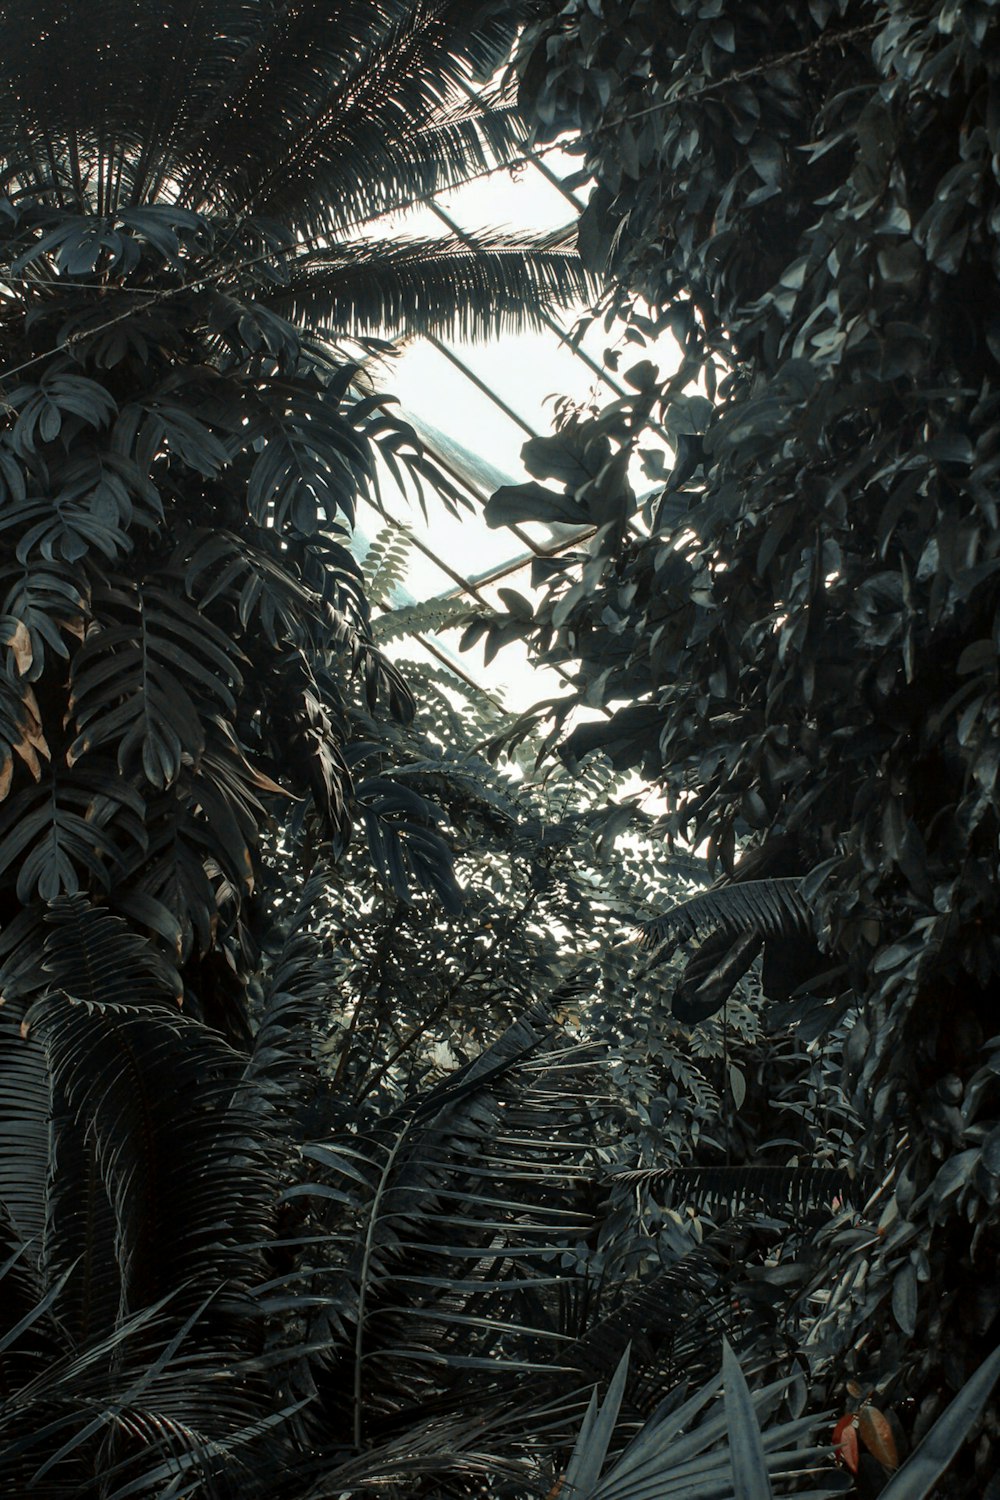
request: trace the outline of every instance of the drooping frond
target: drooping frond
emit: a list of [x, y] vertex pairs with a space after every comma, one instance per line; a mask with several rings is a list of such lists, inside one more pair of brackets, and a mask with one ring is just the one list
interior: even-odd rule
[[798, 877], [784, 877], [732, 883], [699, 893], [642, 926], [641, 937], [644, 947], [654, 948], [667, 941], [700, 940], [710, 933], [720, 929], [736, 932], [753, 932], [763, 937], [787, 935], [794, 931], [811, 931], [810, 911], [801, 894], [802, 880]]
[[31, 1263], [36, 1265], [42, 1254], [45, 1225], [45, 1198], [49, 1171], [51, 1095], [51, 1082], [39, 1048], [27, 1044], [20, 1035], [13, 1016], [6, 1016], [0, 1026], [0, 1215], [7, 1220], [13, 1243], [9, 1246], [0, 1241], [0, 1255], [19, 1246], [30, 1249]]
[[841, 971], [832, 970], [819, 949], [813, 932], [812, 913], [803, 893], [804, 881], [800, 876], [737, 881], [697, 894], [640, 927], [640, 941], [653, 950], [643, 972], [646, 976], [670, 959], [680, 943], [695, 941], [698, 945], [686, 962], [682, 980], [673, 993], [672, 1013], [686, 1024], [697, 1024], [717, 1012], [763, 950], [762, 986], [768, 999], [786, 1001], [805, 984], [816, 983], [824, 994]]
[[492, 336], [527, 323], [539, 326], [544, 307], [570, 307], [590, 297], [595, 287], [564, 234], [534, 236], [487, 230], [477, 231], [474, 246], [451, 235], [433, 239], [362, 239], [304, 253], [290, 261], [287, 282], [265, 293], [269, 305], [290, 318], [307, 317], [336, 329], [350, 328], [362, 332], [441, 332], [466, 339]]
[[49, 1228], [54, 1264], [70, 1266], [81, 1252], [74, 1248], [92, 1183], [107, 1195], [114, 1217], [114, 1244], [122, 1279], [122, 1307], [136, 1311], [174, 1290], [184, 1305], [232, 1276], [231, 1288], [223, 1300], [232, 1314], [237, 1309], [248, 1258], [236, 1248], [263, 1236], [271, 1185], [261, 1154], [254, 1146], [251, 1122], [232, 1105], [241, 1075], [241, 1061], [223, 1042], [194, 1021], [143, 1009], [114, 1013], [70, 1006], [59, 996], [37, 1002], [28, 1014], [30, 1038], [41, 1045], [53, 1086], [65, 1105], [59, 1128], [84, 1143], [91, 1160], [91, 1170], [61, 1177], [62, 1214]]
[[723, 1207], [732, 1215], [758, 1208], [774, 1213], [799, 1215], [811, 1207], [825, 1208], [832, 1214], [844, 1203], [860, 1204], [869, 1193], [865, 1181], [849, 1170], [814, 1166], [794, 1167], [772, 1166], [699, 1166], [630, 1170], [614, 1174], [614, 1180], [621, 1184], [650, 1189], [661, 1202], [674, 1207], [695, 1204], [709, 1212]]
[[[687, 962], [681, 982], [675, 989], [672, 999], [672, 1009], [675, 1016], [686, 1024], [697, 1024], [717, 1012], [760, 954], [764, 940], [756, 930], [741, 931], [722, 928], [709, 934]], [[652, 970], [668, 956], [672, 940], [668, 940], [652, 955], [647, 972]]]
[[317, 1041], [329, 1022], [332, 961], [323, 954], [319, 940], [308, 929], [308, 917], [321, 900], [330, 872], [322, 865], [303, 886], [292, 910], [277, 913], [274, 930], [265, 945], [263, 994], [256, 1014], [252, 1048], [246, 1071], [246, 1084], [263, 1111], [276, 1122], [281, 1133], [303, 1111], [318, 1086], [315, 1062]]
[[52, 903], [44, 917], [47, 929], [41, 950], [39, 984], [90, 1011], [120, 1011], [147, 1005], [156, 1009], [183, 1001], [183, 986], [176, 970], [153, 945], [128, 928], [122, 919], [90, 904], [84, 896], [62, 897]]
[[254, 27], [233, 68], [203, 112], [192, 146], [197, 165], [182, 184], [182, 200], [239, 186], [238, 210], [278, 218], [306, 234], [333, 233], [347, 220], [390, 210], [411, 192], [426, 193], [447, 185], [516, 146], [502, 116], [486, 110], [474, 120], [465, 111], [461, 85], [492, 70], [501, 61], [514, 33], [518, 8], [469, 7], [465, 0], [437, 0], [420, 5], [396, 0], [353, 0], [332, 10], [314, 3], [281, 12]]
[[99, 214], [165, 197], [208, 213], [279, 218], [302, 233], [329, 232], [349, 219], [394, 207], [410, 193], [444, 186], [516, 149], [517, 132], [504, 108], [471, 107], [462, 87], [497, 67], [514, 36], [517, 6], [472, 8], [462, 0], [349, 0], [332, 8], [313, 1], [297, 6], [229, 0], [207, 7], [173, 0], [152, 9], [136, 0], [114, 0], [89, 14], [45, 0], [40, 5], [12, 4], [4, 12], [8, 45], [0, 62], [0, 150], [7, 173], [26, 188], [61, 204], [91, 205]]

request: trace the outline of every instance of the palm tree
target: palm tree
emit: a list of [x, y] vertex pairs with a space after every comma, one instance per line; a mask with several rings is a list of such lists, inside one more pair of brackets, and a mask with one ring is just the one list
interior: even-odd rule
[[[376, 710], [405, 716], [414, 706], [405, 682], [373, 646], [362, 579], [348, 547], [355, 498], [372, 480], [376, 453], [426, 475], [428, 462], [360, 367], [370, 336], [393, 328], [485, 331], [575, 296], [584, 285], [575, 258], [562, 244], [484, 233], [473, 244], [380, 238], [374, 220], [517, 152], [517, 126], [502, 92], [480, 104], [464, 86], [497, 70], [515, 34], [517, 6], [456, 0], [344, 0], [340, 4], [115, 0], [98, 8], [15, 2], [1, 7], [6, 45], [0, 65], [0, 983], [0, 1257], [5, 1311], [0, 1336], [4, 1479], [13, 1493], [35, 1478], [39, 1495], [226, 1493], [226, 1454], [293, 1422], [307, 1452], [311, 1418], [269, 1378], [281, 1315], [252, 1292], [272, 1269], [292, 1146], [282, 1129], [305, 1062], [249, 1021], [246, 994], [260, 960], [262, 827], [294, 806], [334, 854], [350, 836], [356, 797], [345, 749]], [[448, 852], [425, 799], [382, 791], [369, 797], [364, 814], [386, 878], [415, 880], [456, 901]], [[300, 987], [281, 1014], [309, 1009]]]
[[0, 384], [6, 420], [0, 438], [0, 580], [6, 649], [0, 687], [0, 913], [6, 921], [62, 894], [97, 893], [132, 923], [166, 941], [185, 969], [185, 1003], [236, 1035], [242, 1028], [239, 977], [254, 960], [248, 898], [259, 872], [258, 826], [281, 795], [310, 798], [335, 842], [349, 834], [351, 785], [340, 747], [348, 736], [352, 678], [398, 714], [411, 710], [405, 685], [371, 646], [361, 578], [346, 546], [356, 494], [370, 482], [374, 450], [426, 472], [412, 432], [389, 414], [343, 346], [378, 331], [450, 326], [478, 333], [577, 295], [583, 283], [574, 256], [558, 243], [485, 233], [473, 243], [378, 238], [372, 220], [515, 153], [519, 135], [505, 97], [469, 98], [468, 80], [496, 69], [513, 37], [515, 7], [430, 0], [290, 5], [112, 3], [95, 16], [61, 3], [5, 7], [7, 48], [0, 66], [3, 298], [0, 308]]

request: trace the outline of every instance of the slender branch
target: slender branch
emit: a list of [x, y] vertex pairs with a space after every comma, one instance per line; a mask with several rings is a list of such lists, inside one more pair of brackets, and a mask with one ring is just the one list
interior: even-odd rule
[[731, 84], [762, 76], [767, 73], [811, 58], [827, 47], [842, 44], [884, 30], [884, 21], [871, 22], [840, 32], [826, 32], [804, 47], [764, 59], [750, 67], [733, 71], [698, 88], [680, 92], [673, 97], [603, 122], [599, 128], [611, 129], [658, 111], [675, 107], [702, 98]]
[[354, 1102], [357, 1106], [374, 1090], [393, 1066], [447, 1010], [467, 975], [463, 974], [445, 993], [436, 1005], [432, 1007], [425, 1017], [411, 1028], [410, 1032], [401, 1038], [397, 1046], [383, 1061], [363, 1084], [355, 1096]]
[[386, 919], [373, 954], [360, 985], [352, 1016], [344, 1036], [343, 1044], [333, 1080], [334, 1090], [341, 1084], [353, 1040], [362, 1012], [363, 1001], [369, 997], [373, 980], [380, 979], [389, 951], [399, 905], [397, 901], [391, 908], [386, 904]]

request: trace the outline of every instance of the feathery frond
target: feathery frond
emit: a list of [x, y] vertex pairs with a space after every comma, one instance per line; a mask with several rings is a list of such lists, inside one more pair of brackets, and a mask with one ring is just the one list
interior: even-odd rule
[[544, 308], [574, 306], [594, 292], [565, 233], [538, 237], [485, 229], [476, 231], [474, 244], [449, 235], [431, 239], [362, 239], [296, 256], [289, 264], [286, 281], [266, 294], [267, 305], [294, 319], [308, 317], [333, 329], [350, 328], [362, 332], [417, 333], [433, 331], [467, 340], [496, 335], [524, 325], [539, 326]]
[[769, 1212], [799, 1216], [811, 1207], [826, 1208], [832, 1215], [838, 1205], [849, 1203], [860, 1205], [868, 1195], [866, 1181], [849, 1170], [814, 1166], [684, 1166], [630, 1170], [614, 1173], [614, 1182], [650, 1190], [666, 1205], [676, 1207], [694, 1203], [710, 1213], [722, 1208], [732, 1216], [758, 1208]]
[[722, 929], [733, 932], [754, 932], [763, 937], [785, 935], [794, 930], [811, 931], [811, 914], [801, 895], [802, 880], [798, 876], [731, 883], [700, 892], [641, 927], [641, 939], [645, 947], [652, 948], [671, 940], [702, 939], [709, 933]]

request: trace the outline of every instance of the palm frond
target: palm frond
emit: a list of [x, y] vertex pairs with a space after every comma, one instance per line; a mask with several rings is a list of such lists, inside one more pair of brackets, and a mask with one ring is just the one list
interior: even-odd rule
[[[207, 1297], [177, 1326], [166, 1298], [118, 1322], [108, 1334], [85, 1339], [67, 1350], [65, 1334], [46, 1296], [30, 1310], [10, 1352], [21, 1352], [20, 1381], [0, 1403], [0, 1479], [13, 1495], [37, 1490], [53, 1500], [73, 1500], [92, 1491], [95, 1475], [100, 1475], [102, 1495], [113, 1497], [217, 1493], [213, 1481], [223, 1468], [250, 1473], [251, 1453], [290, 1412], [267, 1410], [265, 1393], [249, 1362], [233, 1360], [231, 1351], [213, 1347], [212, 1332], [204, 1327], [211, 1300]], [[36, 1349], [24, 1348], [26, 1333], [35, 1337]]]
[[331, 981], [329, 959], [323, 954], [319, 940], [308, 928], [308, 917], [321, 898], [329, 872], [322, 866], [305, 884], [291, 912], [285, 915], [276, 934], [277, 946], [267, 943], [265, 981], [257, 1013], [251, 1053], [246, 1068], [246, 1084], [263, 1109], [277, 1121], [279, 1130], [287, 1129], [290, 1122], [298, 1123], [318, 1085], [317, 1044], [329, 1021]]
[[[422, 191], [444, 185], [470, 168], [514, 151], [516, 134], [502, 108], [469, 110], [461, 85], [496, 68], [514, 37], [516, 7], [477, 9], [448, 0], [427, 5], [391, 0], [347, 0], [332, 10], [315, 2], [289, 8], [224, 0], [208, 9], [170, 0], [152, 13], [134, 0], [111, 0], [96, 19], [45, 1], [37, 6], [14, 4], [6, 14], [11, 44], [0, 66], [0, 122], [10, 170], [29, 188], [65, 203], [91, 201], [99, 213], [169, 194], [185, 205], [292, 218], [302, 233], [328, 226], [348, 213], [380, 211], [418, 181]], [[434, 125], [437, 138], [422, 140]]]
[[40, 955], [40, 986], [88, 1009], [117, 1011], [146, 1006], [159, 1008], [183, 1002], [183, 986], [177, 971], [152, 944], [130, 930], [122, 919], [91, 904], [84, 896], [61, 897], [51, 903], [43, 918], [47, 928]]
[[570, 307], [590, 298], [595, 286], [563, 234], [534, 236], [485, 230], [476, 233], [473, 244], [450, 235], [429, 239], [363, 239], [303, 253], [289, 262], [287, 282], [261, 294], [267, 305], [292, 318], [363, 332], [440, 332], [466, 339], [493, 336], [528, 323], [539, 327], [545, 307]]
[[837, 1204], [861, 1204], [869, 1194], [866, 1180], [850, 1170], [815, 1166], [793, 1167], [769, 1166], [698, 1166], [629, 1170], [613, 1174], [615, 1183], [652, 1190], [658, 1200], [673, 1207], [694, 1203], [710, 1212], [722, 1207], [734, 1216], [758, 1208], [774, 1213], [799, 1215], [811, 1207], [825, 1208], [832, 1214], [837, 1211]]
[[[570, 1100], [585, 1117], [579, 1049], [567, 1054], [544, 1006], [527, 1013], [472, 1063], [400, 1108], [376, 1129], [309, 1144], [303, 1154], [324, 1169], [320, 1177], [290, 1190], [289, 1199], [315, 1199], [315, 1214], [330, 1197], [348, 1206], [331, 1225], [323, 1257], [305, 1279], [318, 1304], [315, 1319], [336, 1347], [352, 1351], [353, 1431], [437, 1398], [443, 1386], [452, 1387], [461, 1370], [484, 1369], [494, 1381], [534, 1368], [549, 1368], [564, 1339], [552, 1314], [524, 1321], [531, 1297], [558, 1281], [552, 1257], [590, 1227], [589, 1214], [578, 1205], [576, 1191], [590, 1146], [585, 1126], [564, 1124]], [[299, 1270], [264, 1294], [264, 1306], [283, 1307], [289, 1290], [306, 1274]]]
[[641, 941], [646, 948], [654, 948], [668, 941], [700, 940], [710, 933], [722, 929], [733, 932], [753, 931], [763, 937], [786, 935], [793, 931], [811, 931], [810, 911], [801, 893], [803, 882], [800, 877], [785, 877], [731, 883], [698, 893], [641, 927]]
[[[821, 1419], [814, 1416], [768, 1423], [793, 1379], [788, 1375], [751, 1394], [730, 1347], [724, 1343], [723, 1370], [685, 1400], [686, 1388], [672, 1394], [609, 1466], [607, 1461], [625, 1388], [629, 1359], [625, 1352], [601, 1404], [595, 1392], [560, 1487], [579, 1500], [666, 1500], [672, 1496], [764, 1496], [771, 1493], [770, 1475], [793, 1483], [795, 1494], [818, 1500], [843, 1492], [830, 1462], [829, 1447], [809, 1447]], [[814, 1476], [820, 1464], [826, 1466], [825, 1484], [803, 1488], [802, 1480]], [[724, 1402], [717, 1401], [724, 1388]]]
[[203, 139], [210, 165], [202, 180], [222, 181], [238, 160], [244, 185], [239, 210], [292, 222], [305, 234], [333, 234], [345, 217], [370, 216], [394, 208], [409, 192], [427, 193], [451, 183], [516, 147], [502, 119], [487, 111], [472, 119], [455, 110], [465, 105], [461, 85], [497, 66], [514, 36], [517, 7], [470, 10], [461, 0], [437, 0], [431, 5], [355, 0], [331, 13], [311, 4], [287, 23], [278, 45], [257, 48], [250, 68], [235, 72], [240, 94], [215, 118]]

